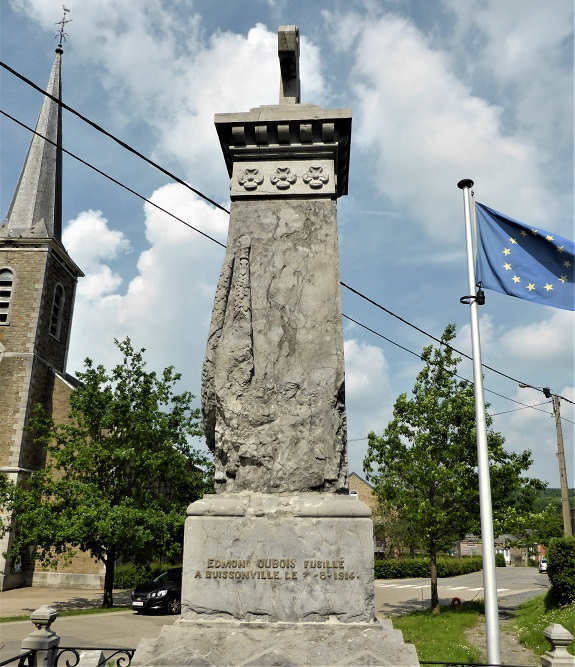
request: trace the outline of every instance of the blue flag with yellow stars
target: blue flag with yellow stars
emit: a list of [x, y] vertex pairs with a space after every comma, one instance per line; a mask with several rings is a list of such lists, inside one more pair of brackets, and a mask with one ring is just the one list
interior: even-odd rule
[[571, 241], [541, 229], [533, 228], [506, 216], [480, 203], [476, 203], [477, 233], [478, 241], [477, 245], [476, 278], [486, 288], [537, 303], [569, 310], [575, 310], [574, 263], [575, 243]]

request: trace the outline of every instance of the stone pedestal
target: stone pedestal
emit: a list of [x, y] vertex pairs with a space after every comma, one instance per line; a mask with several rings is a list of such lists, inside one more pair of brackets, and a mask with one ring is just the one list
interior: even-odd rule
[[259, 665], [365, 665], [408, 666], [419, 665], [414, 647], [403, 643], [401, 632], [393, 630], [390, 620], [382, 623], [374, 620], [373, 553], [372, 523], [368, 506], [353, 497], [333, 494], [275, 494], [248, 493], [207, 496], [189, 507], [186, 528], [181, 620], [173, 626], [165, 626], [157, 639], [141, 641], [132, 665], [200, 665], [204, 666]]
[[183, 665], [194, 667], [234, 666], [243, 667], [320, 667], [333, 666], [414, 667], [419, 665], [414, 646], [403, 643], [401, 632], [393, 629], [391, 621], [353, 624], [337, 623], [269, 623], [217, 621], [212, 622], [192, 621], [181, 621], [173, 626], [164, 626], [158, 638], [141, 642], [132, 662], [133, 667], [153, 666], [174, 666]]
[[182, 602], [182, 618], [187, 620], [208, 619], [284, 622], [314, 621], [373, 622], [373, 543], [370, 510], [365, 504], [347, 495], [319, 494], [280, 495], [274, 494], [248, 493], [207, 496], [189, 507], [186, 525]]

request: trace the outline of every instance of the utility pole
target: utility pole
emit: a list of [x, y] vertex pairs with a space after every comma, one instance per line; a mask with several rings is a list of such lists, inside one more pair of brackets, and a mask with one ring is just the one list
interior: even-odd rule
[[542, 389], [546, 398], [552, 398], [553, 411], [555, 420], [557, 439], [557, 454], [559, 462], [560, 480], [562, 510], [564, 530], [565, 537], [573, 535], [568, 488], [563, 441], [562, 429], [560, 413], [560, 405], [559, 396], [551, 392], [550, 388], [546, 387]]
[[522, 383], [520, 383], [519, 388], [530, 388], [542, 391], [545, 397], [552, 399], [553, 414], [555, 419], [557, 443], [557, 455], [559, 462], [560, 482], [564, 536], [573, 536], [568, 488], [567, 474], [566, 469], [563, 440], [560, 410], [560, 398], [572, 402], [564, 397], [553, 393], [549, 387], [542, 388]]

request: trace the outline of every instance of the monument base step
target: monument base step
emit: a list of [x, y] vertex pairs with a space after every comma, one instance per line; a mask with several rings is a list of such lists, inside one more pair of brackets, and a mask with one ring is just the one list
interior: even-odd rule
[[388, 619], [368, 623], [342, 623], [337, 621], [322, 623], [268, 623], [225, 621], [192, 621], [183, 619], [170, 626], [164, 626], [156, 639], [143, 639], [138, 647], [131, 663], [132, 667], [303, 667], [359, 667], [363, 666], [384, 667], [414, 667], [419, 665], [415, 647], [403, 642], [402, 633], [394, 628]]

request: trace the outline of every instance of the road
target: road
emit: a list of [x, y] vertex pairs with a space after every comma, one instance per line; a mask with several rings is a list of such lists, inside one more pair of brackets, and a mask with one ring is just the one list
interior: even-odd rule
[[[113, 613], [58, 618], [52, 628], [61, 638], [60, 644], [64, 646], [104, 647], [111, 646], [136, 648], [142, 638], [158, 636], [161, 626], [172, 623], [179, 617], [160, 615], [139, 615], [127, 610]], [[376, 580], [375, 585], [375, 608], [377, 617], [393, 616], [429, 606], [430, 598], [430, 579]], [[501, 599], [508, 595], [529, 590], [545, 591], [549, 585], [547, 575], [538, 573], [535, 568], [497, 568], [497, 578], [498, 594]], [[452, 578], [439, 580], [439, 596], [442, 604], [449, 604], [453, 597], [459, 597], [462, 601], [483, 598], [482, 572]], [[34, 629], [29, 620], [0, 624], [0, 661], [19, 654], [21, 640]], [[27, 594], [33, 593], [34, 589], [21, 589]]]
[[[375, 581], [375, 605], [376, 615], [392, 616], [402, 614], [415, 609], [427, 608], [430, 604], [430, 581], [427, 577], [419, 579], [381, 580]], [[549, 586], [547, 574], [539, 574], [536, 568], [507, 568], [496, 568], [496, 575], [498, 598], [502, 599], [506, 596], [530, 590], [539, 590], [543, 593]], [[453, 598], [457, 597], [462, 601], [484, 598], [482, 571], [456, 577], [439, 579], [438, 583], [440, 604], [450, 604]]]

